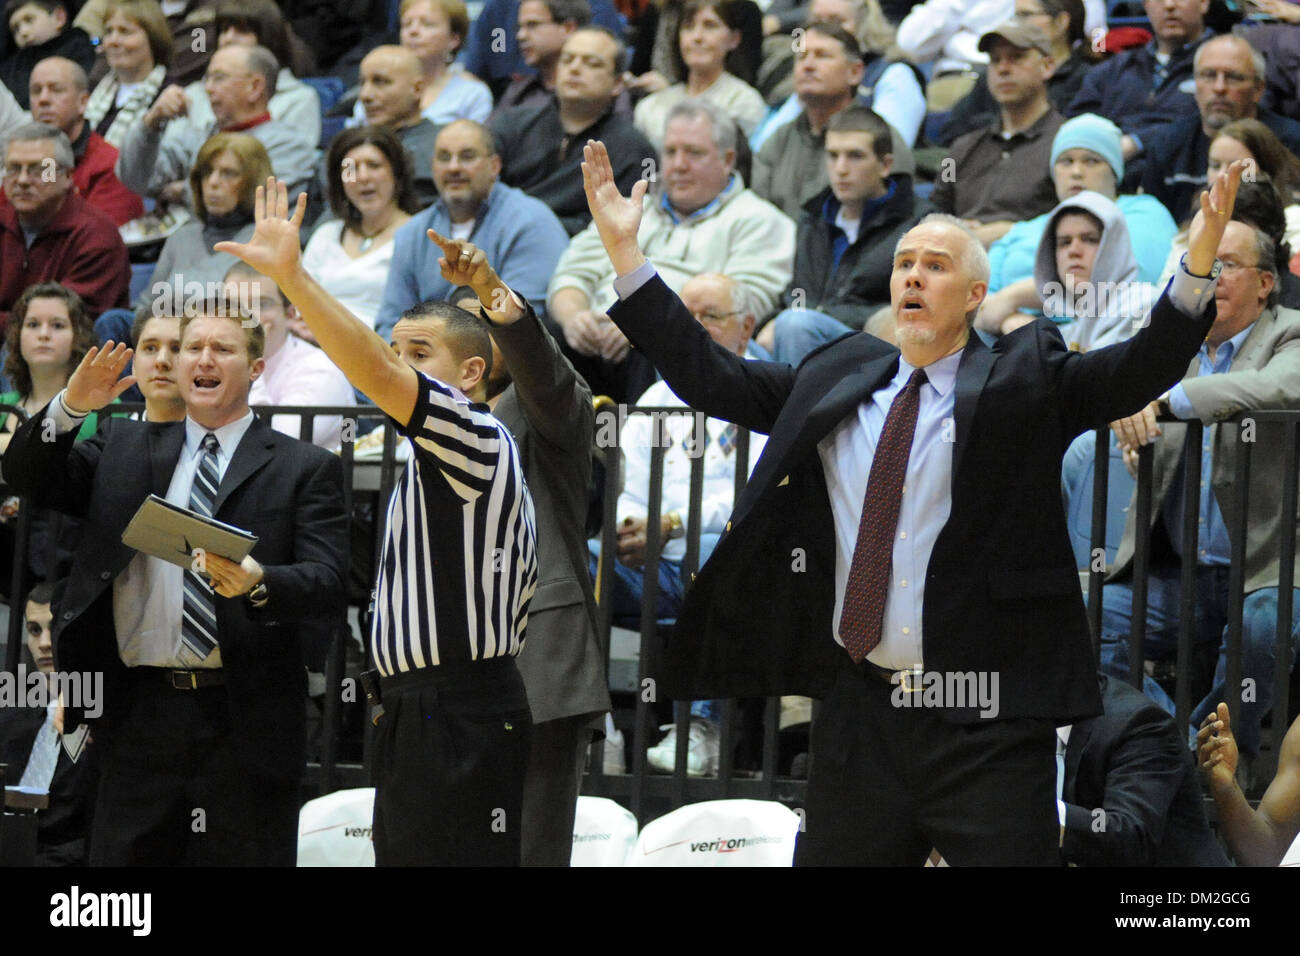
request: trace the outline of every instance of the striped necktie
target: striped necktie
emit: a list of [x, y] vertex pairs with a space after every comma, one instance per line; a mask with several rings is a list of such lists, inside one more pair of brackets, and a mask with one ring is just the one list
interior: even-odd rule
[[[217, 645], [215, 606], [210, 583], [191, 567], [184, 572], [183, 595], [182, 642], [201, 659], [205, 659]], [[220, 446], [215, 434], [207, 433], [201, 441], [202, 456], [193, 482], [190, 499], [190, 509], [204, 516], [212, 518], [213, 504], [219, 483], [217, 453]]]
[[855, 663], [859, 663], [881, 642], [884, 611], [892, 568], [893, 545], [900, 512], [904, 481], [919, 410], [920, 387], [928, 381], [925, 371], [917, 368], [892, 403], [876, 446], [867, 486], [857, 539], [847, 582], [841, 618], [840, 634], [845, 647]]

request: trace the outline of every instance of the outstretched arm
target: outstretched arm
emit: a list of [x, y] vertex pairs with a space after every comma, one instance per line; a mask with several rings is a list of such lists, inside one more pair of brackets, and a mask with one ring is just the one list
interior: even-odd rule
[[294, 213], [290, 217], [286, 184], [271, 177], [265, 187], [258, 186], [255, 202], [255, 231], [248, 243], [220, 242], [213, 249], [234, 255], [276, 282], [304, 319], [322, 349], [358, 390], [371, 397], [382, 410], [397, 422], [408, 423], [419, 395], [418, 374], [397, 356], [382, 339], [311, 278], [302, 267], [299, 234], [306, 207], [306, 195], [300, 192]]

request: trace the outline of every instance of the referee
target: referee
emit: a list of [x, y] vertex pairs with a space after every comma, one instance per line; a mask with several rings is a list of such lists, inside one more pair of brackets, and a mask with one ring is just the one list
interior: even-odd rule
[[[464, 396], [486, 375], [491, 361], [490, 338], [475, 317], [449, 306], [417, 307], [410, 316], [425, 332], [425, 345], [443, 381], [416, 371], [301, 269], [299, 233], [306, 202], [302, 194], [291, 219], [285, 184], [271, 179], [256, 191], [255, 233], [247, 244], [221, 243], [218, 250], [232, 253], [275, 281], [300, 312], [323, 349], [358, 389], [373, 399], [411, 443], [412, 454], [389, 503], [376, 595], [371, 648], [381, 679], [384, 713], [379, 722], [374, 765], [376, 796], [373, 833], [377, 865], [519, 865], [523, 782], [528, 760], [531, 720], [524, 686], [516, 665], [537, 576], [533, 507], [514, 440], [487, 410]], [[454, 261], [442, 269], [452, 285], [470, 285], [493, 321], [512, 322], [527, 313], [477, 250], [455, 243], [443, 246]]]

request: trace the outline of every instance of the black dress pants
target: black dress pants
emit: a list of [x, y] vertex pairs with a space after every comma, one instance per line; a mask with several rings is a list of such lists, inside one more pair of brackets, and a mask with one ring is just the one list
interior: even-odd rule
[[815, 723], [805, 822], [796, 849], [796, 865], [849, 865], [922, 866], [933, 846], [953, 865], [1060, 865], [1056, 796], [1055, 729], [1049, 721], [1022, 719], [990, 719], [961, 724], [946, 719], [939, 708], [898, 707], [896, 689], [865, 665], [845, 664]]

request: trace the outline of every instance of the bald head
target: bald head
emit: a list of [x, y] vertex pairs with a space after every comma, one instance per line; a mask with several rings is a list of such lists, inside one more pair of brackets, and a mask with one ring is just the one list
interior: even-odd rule
[[757, 318], [748, 307], [746, 289], [730, 277], [719, 273], [703, 273], [692, 278], [681, 288], [680, 299], [718, 345], [738, 355], [744, 355]]
[[396, 45], [383, 45], [372, 50], [362, 61], [360, 69], [361, 81], [360, 97], [368, 122], [396, 129], [416, 124], [421, 120], [420, 101], [425, 83], [419, 59], [410, 49]]
[[85, 111], [88, 100], [88, 80], [85, 72], [77, 63], [62, 57], [49, 57], [39, 61], [33, 68], [28, 81], [32, 119], [61, 129], [73, 142], [81, 135]]

